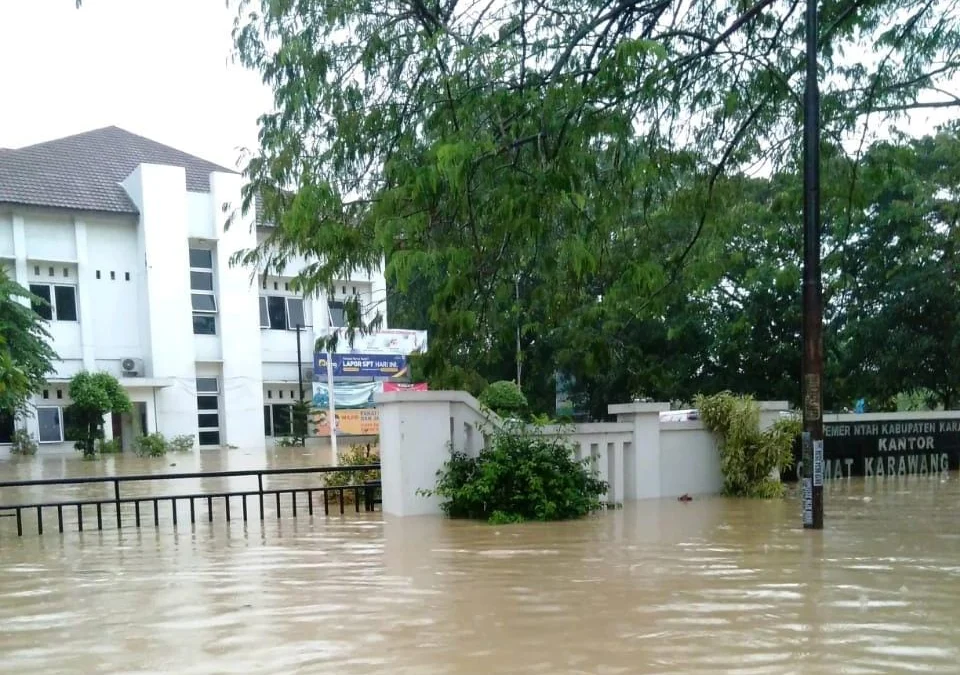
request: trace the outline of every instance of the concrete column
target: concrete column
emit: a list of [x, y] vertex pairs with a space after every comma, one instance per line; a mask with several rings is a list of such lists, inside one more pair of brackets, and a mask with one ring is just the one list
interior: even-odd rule
[[81, 356], [84, 370], [93, 372], [95, 368], [95, 343], [93, 335], [93, 318], [94, 314], [91, 293], [94, 277], [88, 262], [87, 228], [85, 220], [76, 218], [74, 222], [76, 243], [78, 279], [77, 296], [80, 334], [81, 338]]
[[419, 392], [419, 397], [407, 392], [376, 395], [380, 419], [380, 440], [383, 513], [394, 516], [440, 514], [439, 499], [424, 497], [416, 493], [421, 489], [432, 489], [435, 485], [437, 472], [451, 455], [448, 444], [451, 440], [452, 428], [451, 400], [469, 396], [459, 392]]
[[625, 498], [624, 459], [624, 447], [622, 443], [618, 442], [612, 444], [612, 448], [608, 448], [608, 452], [613, 453], [608, 460], [612, 470], [612, 476], [610, 480], [610, 500], [616, 502], [623, 502]]
[[[26, 237], [24, 220], [22, 216], [15, 213], [12, 217], [13, 241], [15, 261], [15, 281], [24, 288], [28, 288], [27, 257]], [[20, 302], [26, 305], [30, 305], [29, 300], [23, 298], [19, 298]]]
[[629, 461], [625, 461], [624, 473], [629, 473], [633, 479], [624, 483], [633, 485], [633, 494], [625, 494], [623, 499], [628, 500], [655, 498], [661, 497], [660, 474], [660, 426], [659, 413], [669, 410], [669, 403], [658, 402], [642, 403], [616, 404], [608, 407], [609, 414], [616, 415], [618, 422], [633, 423], [633, 434], [632, 451], [629, 455]]
[[113, 413], [107, 412], [103, 417], [104, 440], [109, 441], [113, 439]]
[[145, 435], [149, 435], [158, 431], [156, 411], [156, 398], [157, 392], [155, 389], [151, 389], [146, 404], [146, 420], [147, 428], [140, 431]]
[[148, 373], [151, 377], [174, 378], [175, 384], [155, 392], [156, 401], [157, 429], [169, 437], [182, 434], [197, 435], [197, 407], [195, 387], [196, 370], [189, 273], [189, 242], [185, 169], [178, 167], [142, 164], [122, 184], [140, 211], [138, 249], [145, 259], [144, 313], [141, 317], [141, 327]]
[[241, 266], [231, 266], [230, 259], [235, 252], [256, 247], [256, 232], [252, 211], [245, 214], [241, 212], [242, 194], [242, 176], [215, 172], [210, 175], [210, 195], [218, 240], [216, 251], [216, 284], [219, 309], [217, 320], [222, 357], [222, 404], [221, 441], [238, 447], [259, 448], [265, 445], [263, 417], [263, 380], [258, 289], [251, 279], [250, 270]]
[[[14, 268], [14, 281], [24, 288], [29, 288], [27, 260], [26, 234], [23, 216], [15, 213], [12, 216], [13, 243], [15, 263]], [[39, 432], [39, 426], [36, 414], [36, 403], [32, 401], [27, 404], [25, 414], [17, 421], [17, 426], [26, 430], [36, 442]], [[26, 306], [30, 305], [29, 300], [21, 297], [17, 301]]]

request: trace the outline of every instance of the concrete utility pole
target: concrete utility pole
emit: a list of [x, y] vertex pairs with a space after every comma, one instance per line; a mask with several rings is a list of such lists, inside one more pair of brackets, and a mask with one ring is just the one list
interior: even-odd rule
[[803, 527], [811, 529], [823, 529], [823, 443], [822, 392], [823, 368], [822, 317], [823, 319], [820, 236], [820, 106], [818, 86], [818, 23], [817, 0], [806, 0], [806, 80], [804, 104], [804, 237], [802, 391], [803, 421], [802, 444], [803, 473], [802, 477]]

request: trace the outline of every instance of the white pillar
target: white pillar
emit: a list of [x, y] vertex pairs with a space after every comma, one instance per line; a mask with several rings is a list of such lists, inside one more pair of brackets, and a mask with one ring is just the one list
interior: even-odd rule
[[[29, 289], [25, 224], [22, 215], [14, 213], [12, 217], [13, 250], [15, 259], [14, 280], [25, 289]], [[18, 424], [28, 432], [36, 442], [39, 437], [39, 426], [36, 413], [36, 401], [29, 401], [25, 412]], [[30, 306], [29, 299], [21, 297], [17, 299], [22, 305]]]
[[103, 420], [104, 440], [109, 441], [113, 439], [113, 413], [109, 412], [103, 416]]
[[380, 420], [380, 442], [383, 513], [394, 516], [407, 516], [440, 514], [440, 500], [435, 497], [429, 498], [417, 494], [418, 490], [434, 488], [436, 481], [436, 473], [450, 457], [449, 443], [452, 433], [451, 399], [469, 396], [459, 392], [400, 392], [376, 395], [376, 399]]
[[616, 442], [608, 445], [608, 452], [613, 454], [608, 458], [612, 471], [612, 475], [610, 479], [610, 500], [617, 503], [623, 502], [625, 498], [624, 459], [624, 447], [622, 442]]
[[138, 255], [143, 255], [145, 282], [145, 314], [141, 320], [148, 376], [175, 379], [175, 385], [155, 391], [157, 409], [157, 429], [169, 437], [182, 434], [197, 435], [197, 404], [195, 386], [196, 370], [189, 272], [189, 242], [186, 181], [185, 170], [181, 167], [141, 164], [121, 183], [140, 211], [138, 239]]
[[252, 210], [242, 213], [242, 176], [215, 172], [210, 175], [210, 198], [212, 202], [217, 236], [216, 259], [217, 297], [219, 303], [218, 330], [222, 356], [222, 403], [221, 442], [244, 448], [262, 448], [265, 444], [263, 417], [263, 379], [258, 290], [251, 279], [250, 270], [242, 266], [231, 266], [230, 259], [235, 252], [255, 247], [257, 243]]
[[92, 372], [96, 370], [93, 330], [93, 309], [91, 295], [94, 277], [88, 263], [87, 226], [84, 220], [78, 218], [74, 221], [77, 257], [77, 276], [78, 280], [77, 295], [79, 323], [81, 339], [81, 356], [84, 370]]
[[[22, 215], [14, 213], [12, 217], [13, 241], [15, 261], [15, 281], [24, 288], [28, 288], [27, 259], [26, 238], [24, 221]], [[29, 305], [29, 300], [24, 298], [18, 298], [22, 304]]]
[[660, 426], [659, 413], [669, 410], [669, 403], [658, 402], [609, 405], [608, 410], [609, 414], [616, 415], [619, 422], [633, 423], [633, 434], [632, 451], [629, 455], [629, 461], [625, 461], [624, 473], [629, 473], [634, 479], [625, 483], [634, 485], [633, 494], [625, 494], [623, 499], [628, 500], [655, 498], [661, 497], [660, 462]]

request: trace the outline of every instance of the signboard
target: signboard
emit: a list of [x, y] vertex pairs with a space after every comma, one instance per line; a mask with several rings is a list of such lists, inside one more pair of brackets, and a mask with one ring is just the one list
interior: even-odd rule
[[[336, 408], [362, 408], [373, 407], [374, 403], [373, 399], [376, 392], [381, 391], [382, 383], [375, 382], [365, 383], [341, 383], [334, 383], [334, 403]], [[329, 389], [325, 382], [312, 382], [313, 391], [312, 402], [312, 408], [329, 408]]]
[[[406, 356], [391, 354], [348, 354], [334, 353], [332, 357], [332, 369], [334, 378], [386, 378], [401, 377], [407, 374]], [[316, 352], [314, 359], [314, 376], [325, 376], [327, 369], [327, 355], [322, 352]]]
[[[907, 475], [930, 475], [960, 468], [960, 418], [914, 418], [880, 421], [824, 422], [824, 440], [822, 448], [813, 448], [814, 482], [859, 476], [870, 477], [883, 477]], [[801, 449], [797, 443], [794, 450], [798, 477], [803, 475]]]
[[[362, 335], [356, 332], [351, 343], [346, 329], [341, 328], [331, 331], [337, 334], [337, 353], [346, 354], [390, 354], [406, 356], [417, 353], [423, 353], [427, 351], [427, 331], [388, 329], [369, 334]], [[329, 335], [330, 332], [324, 333], [320, 331], [322, 335]]]
[[[349, 409], [337, 410], [335, 414], [336, 420], [336, 431], [338, 436], [375, 436], [379, 434], [379, 414], [377, 408], [366, 408], [364, 409]], [[327, 410], [316, 409], [311, 412], [310, 418], [312, 435], [320, 437], [330, 437], [329, 415]]]
[[407, 383], [391, 382], [387, 381], [382, 383], [382, 391], [385, 393], [407, 391], [428, 391], [428, 383]]

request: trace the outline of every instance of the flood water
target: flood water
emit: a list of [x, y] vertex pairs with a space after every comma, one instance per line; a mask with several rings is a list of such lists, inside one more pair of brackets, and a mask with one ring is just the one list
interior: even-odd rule
[[706, 498], [683, 504], [672, 500], [642, 502], [576, 522], [499, 527], [431, 518], [391, 519], [369, 514], [234, 521], [99, 531], [13, 535], [7, 522], [0, 525], [0, 673], [378, 673], [427, 675], [453, 673], [613, 674], [618, 673], [956, 673], [960, 667], [960, 479], [953, 475], [838, 481], [826, 486], [826, 530], [802, 531], [798, 499], [770, 502]]

